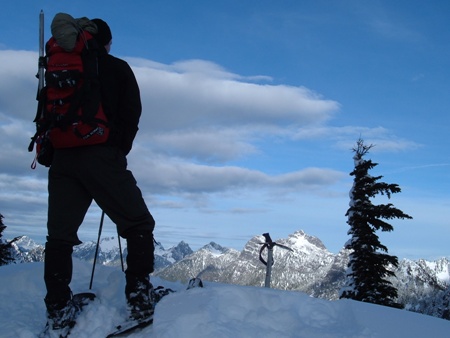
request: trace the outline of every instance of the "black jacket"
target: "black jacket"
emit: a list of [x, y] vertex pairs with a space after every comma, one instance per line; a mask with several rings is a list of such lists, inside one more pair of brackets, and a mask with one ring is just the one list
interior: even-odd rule
[[142, 109], [139, 88], [135, 76], [128, 63], [107, 53], [104, 48], [100, 48], [98, 62], [102, 101], [104, 111], [111, 125], [111, 131], [108, 143], [120, 147], [125, 154], [129, 153], [132, 147], [132, 144], [138, 130], [138, 124]]

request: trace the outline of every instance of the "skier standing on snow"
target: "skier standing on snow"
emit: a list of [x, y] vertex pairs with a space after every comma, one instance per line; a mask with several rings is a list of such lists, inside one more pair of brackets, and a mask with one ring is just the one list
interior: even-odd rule
[[48, 177], [48, 234], [45, 249], [45, 269], [44, 278], [47, 290], [45, 301], [50, 329], [57, 330], [74, 324], [75, 309], [72, 300], [72, 293], [69, 285], [72, 278], [72, 258], [73, 246], [80, 244], [77, 232], [93, 199], [117, 226], [119, 235], [127, 240], [128, 249], [125, 292], [131, 319], [139, 319], [153, 315], [153, 306], [150, 294], [153, 289], [148, 276], [153, 270], [154, 254], [153, 231], [155, 222], [144, 201], [133, 174], [128, 170], [126, 156], [129, 152], [138, 129], [138, 124], [141, 113], [141, 104], [139, 88], [132, 70], [126, 62], [109, 54], [113, 36], [107, 23], [100, 19], [93, 19], [99, 31], [94, 36], [99, 46], [98, 66], [103, 108], [110, 124], [111, 130], [108, 142], [104, 144], [70, 148], [56, 149]]

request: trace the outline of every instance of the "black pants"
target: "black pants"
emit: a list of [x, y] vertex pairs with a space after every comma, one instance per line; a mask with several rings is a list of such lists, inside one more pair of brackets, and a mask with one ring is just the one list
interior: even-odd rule
[[49, 192], [48, 209], [48, 232], [45, 256], [45, 280], [47, 288], [47, 299], [66, 297], [70, 292], [69, 286], [72, 276], [72, 255], [73, 246], [81, 243], [77, 235], [78, 230], [83, 221], [89, 207], [94, 199], [99, 206], [117, 226], [119, 235], [127, 239], [128, 252], [127, 263], [127, 274], [139, 276], [147, 275], [153, 271], [153, 231], [155, 222], [144, 201], [140, 190], [133, 175], [127, 168], [127, 160], [119, 148], [110, 146], [100, 145], [66, 149], [60, 149], [55, 151], [54, 159], [49, 171], [49, 177], [48, 188]]

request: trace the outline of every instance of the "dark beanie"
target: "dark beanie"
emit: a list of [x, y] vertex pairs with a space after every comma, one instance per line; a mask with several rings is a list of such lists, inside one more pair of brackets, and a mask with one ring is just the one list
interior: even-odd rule
[[107, 23], [101, 19], [95, 18], [97, 19], [90, 20], [96, 24], [98, 30], [97, 34], [94, 34], [94, 37], [101, 46], [105, 46], [106, 45], [111, 41], [112, 37], [111, 31]]

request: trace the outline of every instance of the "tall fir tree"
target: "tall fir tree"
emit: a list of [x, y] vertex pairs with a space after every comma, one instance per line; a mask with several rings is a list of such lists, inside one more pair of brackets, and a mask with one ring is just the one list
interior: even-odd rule
[[389, 184], [379, 181], [383, 176], [372, 177], [368, 172], [379, 164], [363, 158], [374, 145], [365, 146], [363, 139], [358, 139], [356, 148], [353, 149], [354, 153], [355, 169], [349, 174], [355, 178], [350, 194], [350, 207], [346, 214], [350, 228], [348, 232], [351, 238], [344, 246], [351, 251], [348, 267], [346, 283], [340, 291], [340, 298], [347, 298], [377, 304], [395, 307], [402, 307], [396, 302], [397, 296], [397, 289], [386, 279], [395, 275], [391, 266], [398, 267], [398, 258], [388, 254], [388, 248], [381, 243], [375, 232], [379, 230], [388, 232], [393, 231], [393, 226], [383, 220], [413, 218], [394, 207], [391, 203], [376, 205], [372, 204], [372, 199], [380, 194], [385, 195], [390, 199], [392, 194], [402, 192], [398, 184]]

